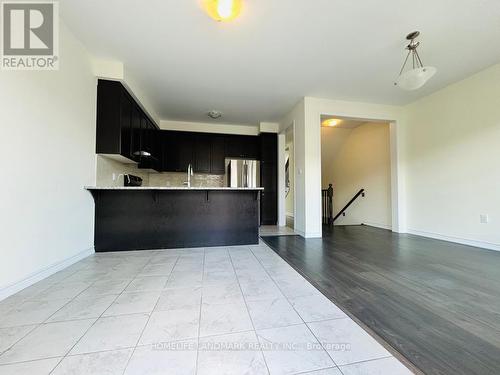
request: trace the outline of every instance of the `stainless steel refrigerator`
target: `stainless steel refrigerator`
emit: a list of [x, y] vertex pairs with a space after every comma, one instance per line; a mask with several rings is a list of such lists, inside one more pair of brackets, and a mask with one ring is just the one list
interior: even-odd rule
[[226, 159], [226, 187], [232, 187], [251, 188], [260, 187], [260, 162], [256, 160], [230, 159]]

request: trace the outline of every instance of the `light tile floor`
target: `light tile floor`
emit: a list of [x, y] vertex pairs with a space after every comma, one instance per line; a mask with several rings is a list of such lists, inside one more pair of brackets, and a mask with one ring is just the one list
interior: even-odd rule
[[295, 231], [290, 227], [288, 226], [265, 225], [264, 225], [260, 226], [259, 231], [260, 236], [268, 236], [287, 235], [296, 235]]
[[357, 375], [362, 374], [398, 375], [411, 373], [378, 343], [264, 244], [253, 246], [148, 251], [95, 254], [0, 302], [0, 374], [176, 374], [273, 374]]

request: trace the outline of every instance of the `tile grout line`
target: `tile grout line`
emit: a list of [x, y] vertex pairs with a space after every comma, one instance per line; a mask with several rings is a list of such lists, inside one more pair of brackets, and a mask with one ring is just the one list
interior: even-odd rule
[[[40, 327], [45, 324], [49, 324], [46, 322], [54, 315], [66, 306], [72, 302], [75, 298], [93, 285], [92, 282], [88, 287], [78, 294], [72, 298], [42, 322], [33, 324], [33, 328], [3, 351], [0, 353], [0, 357], [1, 357], [27, 336]], [[42, 293], [46, 291], [52, 287], [62, 282], [68, 278], [71, 277], [82, 270], [87, 269], [84, 266], [81, 270], [76, 270], [60, 280], [56, 282], [50, 284], [45, 288], [41, 290], [38, 294]], [[21, 300], [17, 306], [20, 306], [27, 302], [32, 301], [37, 301], [31, 299], [33, 296], [21, 299]], [[13, 328], [25, 326], [29, 326], [32, 324], [24, 324], [24, 325], [5, 327], [0, 328], [0, 329], [7, 328]], [[18, 307], [14, 307], [6, 312], [6, 314], [16, 309]], [[57, 299], [51, 299], [53, 300], [38, 301], [36, 302], [49, 302]], [[57, 274], [58, 273], [48, 276], [47, 278]], [[59, 271], [63, 273], [64, 269]], [[36, 286], [37, 283], [30, 286]], [[68, 266], [69, 268], [75, 264]], [[96, 256], [93, 253], [92, 257]], [[45, 279], [43, 279], [38, 282], [41, 282]], [[19, 294], [22, 290], [18, 292]], [[30, 287], [24, 288], [26, 289]]]
[[[272, 246], [263, 240], [264, 243], [269, 250], [287, 264], [299, 275], [316, 289], [320, 293], [347, 315], [347, 317], [369, 335], [393, 357], [410, 371], [413, 372], [413, 368], [409, 369], [412, 367], [417, 368], [414, 363], [401, 354], [398, 349], [389, 344], [389, 343], [377, 335], [373, 330], [369, 331], [369, 327], [365, 324], [341, 304], [332, 297], [328, 297], [326, 291], [315, 285], [317, 283], [309, 277], [306, 273], [301, 270], [295, 265], [280, 255], [278, 251], [272, 248]], [[381, 276], [385, 277], [384, 275], [379, 273]], [[399, 359], [396, 355], [400, 355]], [[387, 356], [382, 358], [388, 358]]]
[[[17, 340], [11, 345], [5, 349], [5, 350], [0, 353], [0, 358], [18, 343], [26, 337], [36, 329], [40, 327], [43, 323], [38, 323], [40, 324], [34, 324], [32, 329], [27, 332], [27, 333]], [[5, 327], [5, 328], [6, 329], [13, 328], [22, 327], [24, 326], [16, 326], [14, 327]], [[2, 329], [5, 329], [3, 328], [0, 328], [0, 330]], [[28, 325], [23, 325], [26, 326], [30, 326]]]
[[[263, 240], [264, 244], [271, 254], [277, 256], [289, 266], [295, 272], [311, 285], [323, 296], [339, 309], [353, 322], [376, 341], [379, 346], [389, 352], [390, 356], [378, 358], [379, 359], [393, 357], [405, 367], [413, 373], [413, 369], [410, 369], [410, 365], [416, 368], [414, 364], [403, 356], [398, 350], [390, 345], [383, 339], [374, 334], [370, 333], [365, 327], [368, 327], [353, 315], [348, 312], [341, 304], [337, 305], [338, 301], [328, 297], [324, 291], [315, 285], [311, 278], [293, 264], [284, 258], [266, 242]], [[401, 359], [391, 352], [398, 353], [404, 360]], [[353, 362], [356, 363], [360, 363], [364, 361]], [[381, 343], [382, 341], [385, 345]], [[342, 366], [347, 366], [347, 364]]]
[[205, 270], [206, 254], [206, 250], [207, 249], [203, 248], [203, 257], [202, 278], [201, 287], [200, 304], [199, 313], [198, 326], [197, 345], [197, 349], [195, 367], [195, 374], [199, 373], [198, 372], [199, 351], [200, 341], [201, 319], [202, 310], [203, 302], [203, 288], [205, 276]]
[[[352, 320], [346, 313], [345, 317], [329, 319], [306, 322], [298, 312], [285, 294], [283, 293], [285, 299], [289, 302], [291, 306], [297, 313], [303, 322], [311, 333], [321, 345], [326, 353], [327, 353], [334, 363], [336, 367], [343, 374], [342, 370], [340, 369], [340, 365], [338, 365], [330, 354], [326, 350], [321, 342], [312, 331], [307, 323], [316, 323], [329, 321], [334, 320], [339, 320], [348, 318]], [[348, 365], [360, 363], [372, 361], [388, 358], [396, 358], [392, 354], [391, 355], [377, 358], [354, 362], [342, 365], [343, 366], [348, 366]], [[285, 263], [299, 275], [303, 277], [300, 273], [295, 270], [292, 266], [285, 261]], [[269, 274], [269, 276], [280, 290], [281, 292], [281, 289], [276, 283], [273, 277]], [[264, 265], [263, 265], [255, 254], [253, 254], [262, 265], [267, 274], [267, 270]], [[306, 281], [316, 289], [318, 289], [314, 285], [304, 278]], [[281, 259], [283, 258], [274, 252], [270, 253], [277, 256]], [[329, 300], [330, 304], [331, 303], [338, 308], [339, 308], [334, 302]], [[267, 246], [266, 244], [267, 249], [273, 251]], [[322, 295], [322, 293], [318, 290]]]
[[[128, 350], [133, 349], [128, 359], [123, 372], [125, 372], [135, 351], [147, 325], [158, 304], [160, 298], [159, 296], [153, 309], [148, 315], [148, 319], [135, 346], [123, 348], [104, 350], [86, 353], [81, 353], [69, 355], [71, 351], [81, 340], [109, 308], [121, 296], [127, 293], [126, 290], [133, 281], [140, 278], [154, 277], [158, 275], [144, 275], [140, 276], [145, 267], [154, 263], [151, 263], [156, 253], [143, 258], [149, 258], [142, 267], [128, 282], [124, 289], [120, 293], [116, 295], [113, 301], [85, 332], [61, 359], [50, 372], [51, 373], [56, 369], [65, 358], [75, 356], [104, 352], [109, 352], [119, 350]], [[308, 322], [305, 321], [293, 306], [288, 298], [277, 284], [273, 276], [268, 271], [261, 260], [256, 256], [251, 247], [246, 248], [248, 249], [242, 250], [246, 253], [250, 253], [255, 258], [260, 266], [272, 281], [282, 294], [284, 299], [288, 302], [300, 318], [303, 323], [294, 324], [282, 327], [287, 327], [304, 324], [306, 325], [311, 333], [319, 343], [320, 342], [308, 326], [308, 323], [312, 323], [333, 320], [344, 319], [347, 317], [320, 320], [316, 321]], [[79, 297], [83, 293], [94, 285], [97, 281], [91, 282], [89, 286], [73, 297], [59, 309], [47, 318], [43, 323], [35, 324], [33, 328], [15, 343], [11, 347], [15, 345], [24, 338], [42, 325], [54, 323], [87, 320], [91, 320], [86, 318], [77, 319], [73, 319], [54, 322], [48, 322], [48, 320]], [[226, 250], [232, 265], [232, 270], [235, 275], [241, 293], [251, 322], [253, 327], [253, 331], [240, 331], [243, 332], [256, 332], [252, 317], [250, 315], [247, 302], [242, 290], [238, 274], [235, 269], [230, 250]], [[200, 308], [198, 331], [198, 346], [200, 341], [201, 319], [201, 312], [203, 300], [203, 284], [205, 280], [205, 266], [206, 250], [204, 247], [203, 252], [203, 260], [202, 289]], [[91, 266], [87, 265], [69, 275], [40, 292], [47, 290], [73, 275], [90, 268]], [[359, 363], [370, 362], [388, 358], [395, 358], [391, 355], [385, 357], [377, 358], [354, 362], [342, 365], [343, 366], [347, 366]], [[58, 356], [22, 361], [0, 365], [1, 366], [6, 366], [19, 363], [32, 362], [42, 360], [60, 358]], [[175, 256], [176, 260], [164, 286], [166, 286], [172, 275], [174, 269], [182, 255]], [[115, 315], [113, 316], [122, 316], [144, 314], [146, 313], [131, 313]], [[198, 370], [198, 365], [199, 349], [198, 347], [196, 362], [196, 373]], [[337, 369], [343, 374], [343, 372], [327, 352]], [[268, 246], [264, 244], [259, 247], [264, 249], [269, 252]], [[212, 337], [221, 336], [226, 334], [207, 335], [206, 337]], [[307, 371], [298, 373], [296, 374], [306, 374], [311, 373], [311, 371]], [[327, 367], [319, 370], [336, 368], [334, 367]], [[267, 363], [264, 356], [263, 358], [267, 368]], [[146, 291], [134, 291], [137, 293], [141, 293]], [[172, 342], [182, 341], [184, 340], [172, 340]], [[290, 268], [300, 275], [293, 267]], [[20, 303], [22, 304], [30, 299], [28, 299]], [[160, 294], [165, 291], [164, 288], [160, 293]], [[268, 329], [272, 329], [275, 327], [265, 328]], [[147, 345], [140, 345], [140, 347], [145, 346], [149, 346]], [[88, 298], [92, 298], [96, 296], [91, 296]], [[9, 329], [13, 327], [5, 327]], [[231, 332], [235, 334], [239, 332]], [[23, 327], [21, 326], [13, 326], [16, 327]], [[142, 258], [136, 257], [140, 260]], [[6, 352], [4, 351], [0, 356]], [[335, 305], [331, 300], [330, 302]], [[324, 346], [322, 349], [325, 351]]]
[[[253, 320], [249, 310], [248, 305], [239, 280], [239, 277], [234, 267], [233, 259], [232, 258], [231, 253], [232, 252], [228, 251], [229, 258], [231, 263], [231, 265], [235, 274], [238, 285], [239, 288], [242, 295], [243, 300], [245, 304], [249, 318], [253, 328], [253, 331], [257, 340], [257, 343], [259, 343], [259, 338], [257, 334]], [[259, 344], [260, 349], [260, 353], [265, 365], [268, 372], [269, 375], [270, 373], [269, 367], [268, 365], [262, 349]], [[246, 251], [253, 254], [250, 248]]]
[[[66, 321], [52, 322], [47, 321], [65, 307], [74, 301], [79, 295], [92, 286], [96, 282], [92, 282], [90, 285], [72, 298], [70, 298], [67, 302], [48, 317], [44, 321], [40, 323], [35, 323], [35, 327], [0, 354], [0, 358], [1, 357], [22, 340], [37, 329], [44, 325], [55, 323], [60, 323]], [[40, 292], [41, 293], [45, 292], [52, 287], [62, 282], [66, 279], [76, 274], [79, 270], [55, 283], [52, 284], [48, 287]], [[43, 302], [48, 302], [53, 301], [58, 299], [53, 299], [49, 300], [38, 300], [32, 300], [30, 301]], [[89, 320], [94, 318], [84, 319], [79, 319], [71, 320], [69, 321]], [[21, 303], [24, 303], [31, 300], [28, 298]], [[8, 328], [20, 327], [21, 326], [5, 327]], [[61, 361], [66, 355], [68, 352], [64, 355], [63, 355]], [[50, 357], [51, 358], [56, 358], [60, 356]], [[41, 360], [46, 359], [45, 357]], [[87, 331], [83, 334], [85, 335]], [[70, 350], [73, 348], [71, 346]], [[60, 362], [58, 362], [57, 367]], [[51, 371], [49, 374], [53, 372]]]
[[289, 375], [303, 375], [314, 374], [319, 371], [330, 370], [338, 370], [340, 373], [340, 375], [344, 375], [338, 367], [334, 366], [329, 366], [331, 367], [326, 367], [321, 369], [308, 371], [303, 372], [299, 372], [291, 374]]
[[385, 359], [393, 358], [400, 362], [397, 358], [392, 355], [388, 355], [390, 356], [385, 356], [377, 358], [367, 359], [368, 360], [355, 361], [353, 362], [340, 365], [339, 366], [339, 370], [340, 368], [340, 367], [344, 367], [354, 365], [368, 362], [372, 362]]
[[[153, 306], [152, 312], [148, 314], [148, 318], [143, 328], [129, 357], [126, 363], [122, 372], [122, 375], [125, 374], [126, 371], [135, 352], [141, 338], [144, 333], [144, 332], [159, 301], [162, 292], [160, 292], [160, 293], [154, 307]], [[169, 275], [166, 282], [164, 286], [165, 288], [167, 284], [177, 263], [179, 260], [180, 256], [177, 256], [172, 271]], [[143, 270], [146, 265], [150, 263], [152, 259], [148, 259], [150, 260], [141, 268], [141, 272]], [[137, 276], [140, 272], [140, 271], [135, 275]]]
[[[135, 278], [135, 276], [134, 276], [125, 287], [120, 294], [117, 295], [115, 299], [111, 303], [89, 327], [83, 334], [67, 352], [63, 355], [61, 359], [56, 365], [49, 373], [49, 375], [53, 373], [54, 371], [68, 355], [73, 349], [89, 331], [103, 315], [116, 301], [124, 292], [125, 290]], [[84, 354], [88, 354], [86, 353], [81, 353]], [[93, 282], [92, 285], [94, 284]]]
[[[254, 256], [266, 273], [270, 278], [274, 284], [280, 291], [284, 297], [302, 321], [305, 326], [306, 326], [308, 330], [321, 346], [323, 350], [328, 356], [332, 361], [335, 367], [340, 370], [337, 364], [333, 358], [324, 347], [324, 346], [321, 342], [312, 331], [308, 325], [304, 320], [300, 314], [293, 305], [288, 298], [283, 292], [282, 290], [271, 275], [270, 275], [268, 271], [257, 256], [255, 254], [253, 251], [251, 251], [253, 256]], [[266, 244], [266, 251], [270, 251], [269, 247]], [[289, 267], [293, 269], [290, 265]], [[275, 255], [278, 256], [280, 255]]]

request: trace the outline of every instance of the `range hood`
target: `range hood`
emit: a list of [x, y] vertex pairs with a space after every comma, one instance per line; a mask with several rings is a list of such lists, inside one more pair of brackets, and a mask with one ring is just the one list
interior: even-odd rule
[[143, 157], [151, 157], [151, 153], [150, 153], [146, 151], [137, 151], [133, 153], [134, 156]]

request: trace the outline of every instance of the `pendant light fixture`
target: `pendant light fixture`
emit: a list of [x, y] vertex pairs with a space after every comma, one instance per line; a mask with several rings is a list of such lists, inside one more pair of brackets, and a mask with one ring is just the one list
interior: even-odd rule
[[[429, 66], [424, 66], [418, 53], [417, 49], [421, 42], [416, 42], [415, 39], [420, 35], [420, 31], [415, 31], [407, 35], [406, 39], [410, 41], [409, 45], [406, 48], [408, 52], [397, 80], [394, 84], [402, 89], [410, 91], [420, 89], [437, 71], [436, 67]], [[404, 71], [410, 57], [412, 61], [412, 69]]]
[[210, 17], [219, 22], [223, 21], [225, 22], [233, 20], [238, 17], [241, 11], [242, 7], [242, 0], [202, 0], [206, 11]]

